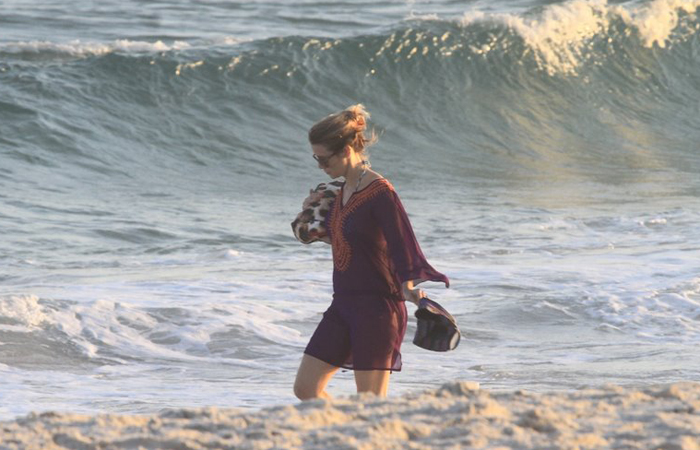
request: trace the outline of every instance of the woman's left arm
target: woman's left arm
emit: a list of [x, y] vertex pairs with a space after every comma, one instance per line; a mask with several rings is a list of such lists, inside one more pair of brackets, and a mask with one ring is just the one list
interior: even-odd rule
[[436, 271], [427, 261], [420, 248], [405, 210], [394, 190], [388, 187], [386, 190], [378, 195], [373, 212], [374, 216], [383, 233], [387, 243], [389, 258], [393, 270], [401, 283], [402, 293], [405, 300], [417, 303], [424, 293], [414, 286], [427, 280], [445, 283], [449, 288], [449, 281], [446, 276]]

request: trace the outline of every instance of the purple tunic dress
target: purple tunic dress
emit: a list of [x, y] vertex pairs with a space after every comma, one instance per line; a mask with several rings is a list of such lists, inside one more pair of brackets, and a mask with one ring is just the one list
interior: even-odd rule
[[416, 283], [428, 280], [442, 282], [449, 287], [449, 279], [434, 269], [426, 260], [417, 242], [407, 215], [393, 187], [386, 179], [381, 178], [371, 182], [368, 186], [352, 195], [346, 205], [342, 206], [343, 191], [338, 194], [326, 219], [326, 228], [331, 239], [334, 264], [333, 280], [334, 298], [304, 352], [337, 367], [356, 370], [391, 370], [400, 371], [402, 366], [400, 349], [406, 329], [407, 314], [401, 291], [402, 283], [411, 279]]

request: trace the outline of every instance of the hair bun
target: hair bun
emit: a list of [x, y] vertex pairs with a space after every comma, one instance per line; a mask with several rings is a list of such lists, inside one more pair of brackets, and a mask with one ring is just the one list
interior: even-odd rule
[[368, 126], [368, 121], [370, 115], [362, 104], [355, 104], [337, 113], [332, 114], [315, 124], [309, 131], [309, 142], [313, 145], [324, 145], [330, 153], [336, 154], [342, 151], [345, 147], [349, 146], [356, 152], [365, 155], [365, 149], [376, 142], [377, 137], [373, 130], [370, 132], [369, 136], [365, 136], [365, 131]]
[[365, 117], [360, 116], [355, 119], [356, 129], [356, 131], [364, 131], [366, 128], [366, 122], [364, 118]]
[[370, 115], [366, 110], [363, 104], [357, 104], [347, 108], [346, 111], [350, 112], [352, 116], [352, 119], [355, 123], [355, 130], [358, 132], [364, 131], [367, 126], [367, 119], [369, 119]]

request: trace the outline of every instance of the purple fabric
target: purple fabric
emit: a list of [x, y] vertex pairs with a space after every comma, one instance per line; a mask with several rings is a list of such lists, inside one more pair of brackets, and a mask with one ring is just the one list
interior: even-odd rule
[[385, 179], [378, 179], [353, 195], [345, 206], [341, 205], [342, 190], [336, 198], [326, 219], [326, 228], [331, 239], [334, 263], [333, 282], [333, 301], [311, 339], [305, 353], [336, 366], [357, 370], [401, 370], [400, 348], [406, 329], [407, 315], [401, 292], [402, 283], [411, 279], [417, 283], [430, 280], [449, 284], [448, 278], [434, 269], [427, 261], [417, 242], [407, 215], [392, 185]]

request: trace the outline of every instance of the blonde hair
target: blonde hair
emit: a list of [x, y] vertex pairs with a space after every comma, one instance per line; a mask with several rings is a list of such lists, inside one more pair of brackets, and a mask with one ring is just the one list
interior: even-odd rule
[[367, 128], [367, 120], [371, 117], [362, 104], [356, 104], [342, 111], [330, 115], [313, 125], [309, 131], [308, 136], [309, 142], [313, 145], [321, 145], [325, 146], [327, 150], [333, 154], [340, 153], [346, 146], [350, 146], [356, 153], [364, 154], [366, 148], [375, 143], [377, 139], [376, 135], [373, 130], [369, 132], [369, 136], [364, 135]]

